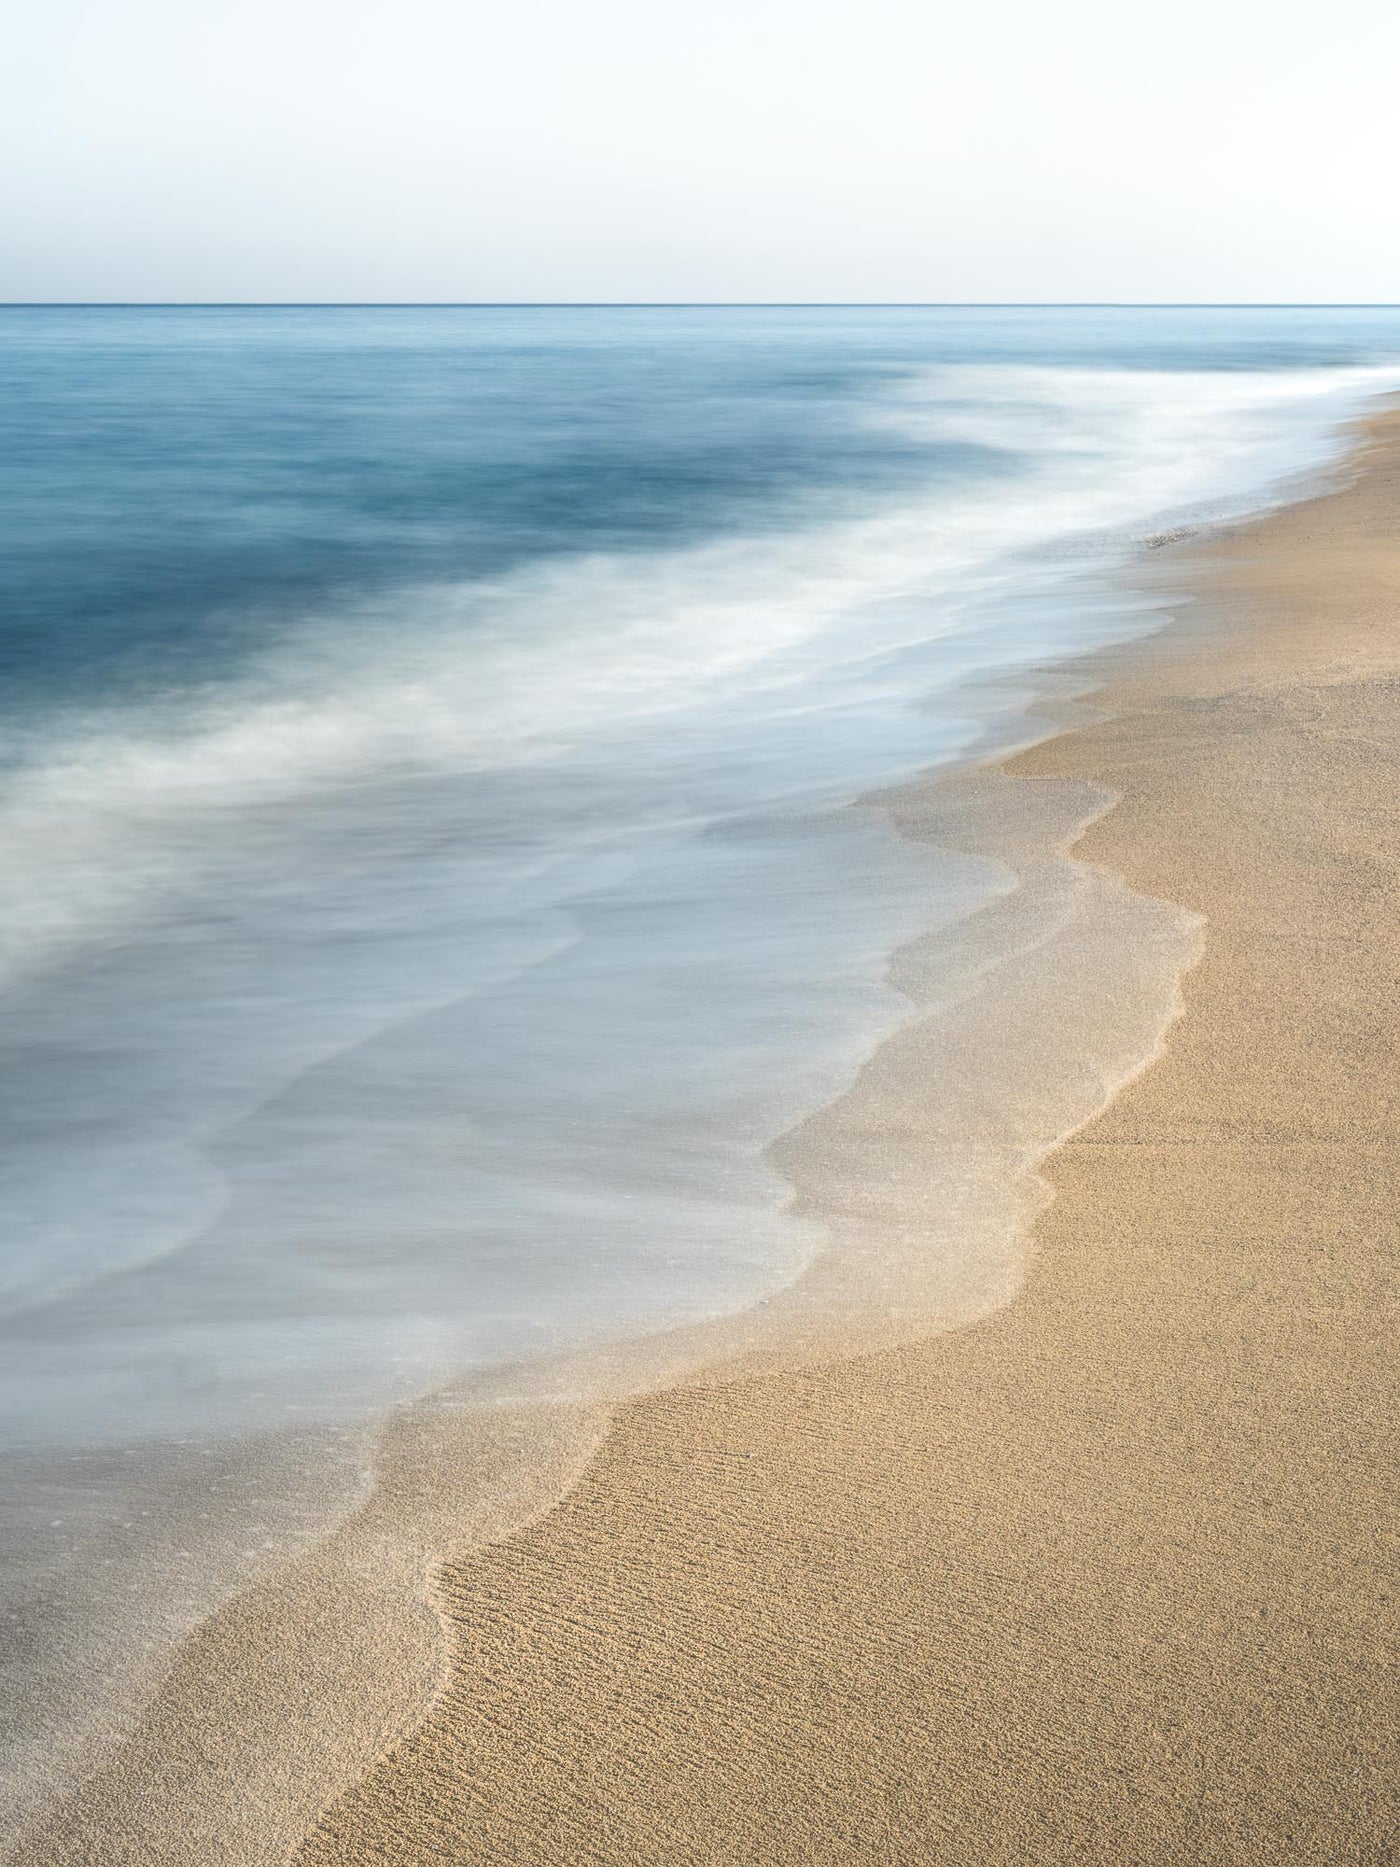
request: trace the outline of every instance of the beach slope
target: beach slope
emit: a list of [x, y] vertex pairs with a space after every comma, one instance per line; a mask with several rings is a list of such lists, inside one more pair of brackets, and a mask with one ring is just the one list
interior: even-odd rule
[[625, 1407], [582, 1483], [541, 1523], [441, 1575], [453, 1647], [449, 1685], [422, 1727], [334, 1806], [299, 1851], [299, 1867], [443, 1862], [691, 1867], [788, 1862], [952, 1864], [1377, 1863], [1398, 1858], [1393, 1571], [1397, 1450], [1393, 1298], [1400, 1132], [1400, 420], [1370, 430], [1349, 486], [1157, 559], [1152, 579], [1195, 599], [1156, 642], [1104, 657], [1105, 717], [1013, 760], [1012, 774], [1086, 777], [1122, 795], [1076, 853], [1206, 917], [1206, 946], [1163, 1056], [1058, 1152], [1026, 1290], [1009, 1309], [961, 1332], [795, 1373], [682, 1387]]

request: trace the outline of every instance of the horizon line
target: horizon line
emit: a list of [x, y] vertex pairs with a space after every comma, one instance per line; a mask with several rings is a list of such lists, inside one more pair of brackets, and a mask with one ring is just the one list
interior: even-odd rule
[[1400, 309], [1400, 301], [1168, 300], [571, 300], [260, 300], [33, 300], [0, 300], [0, 310], [59, 309], [396, 309], [562, 310], [575, 309], [1050, 309], [1197, 309], [1201, 310], [1250, 309]]

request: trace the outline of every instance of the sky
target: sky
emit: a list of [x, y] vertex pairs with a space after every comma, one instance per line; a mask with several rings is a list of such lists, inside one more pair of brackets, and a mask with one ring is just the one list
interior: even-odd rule
[[12, 11], [0, 80], [0, 299], [28, 301], [1400, 301], [1400, 7], [1371, 0], [1173, 0], [959, 0], [690, 0], [47, 0]]

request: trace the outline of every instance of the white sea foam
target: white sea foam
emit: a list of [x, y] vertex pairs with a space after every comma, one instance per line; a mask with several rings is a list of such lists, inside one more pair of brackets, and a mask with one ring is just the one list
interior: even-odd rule
[[[20, 1608], [39, 1613], [47, 1577], [89, 1575], [99, 1543], [114, 1576], [167, 1587], [171, 1631], [251, 1566], [276, 1558], [352, 1491], [358, 1468], [338, 1436], [452, 1374], [729, 1312], [792, 1281], [820, 1248], [820, 1233], [792, 1216], [766, 1144], [840, 1089], [910, 1008], [884, 976], [891, 951], [934, 926], [953, 928], [1016, 884], [1002, 860], [909, 845], [876, 813], [838, 808], [865, 790], [970, 754], [1010, 731], [1040, 668], [1152, 626], [1155, 616], [1092, 578], [1161, 524], [1243, 509], [1338, 453], [1338, 423], [1395, 375], [1365, 370], [1241, 374], [958, 367], [901, 378], [868, 410], [870, 422], [983, 451], [978, 477], [860, 510], [823, 501], [781, 530], [676, 550], [571, 557], [472, 586], [423, 585], [306, 622], [217, 694], [69, 722], [63, 742], [25, 747], [0, 795], [0, 975], [4, 982], [8, 1340], [0, 1393], [25, 1459]], [[137, 1489], [200, 1519], [190, 1460], [264, 1435], [281, 1447], [260, 1508], [271, 1533], [186, 1560], [123, 1521]], [[83, 1635], [64, 1660], [80, 1682], [106, 1610], [83, 1597]]]
[[0, 977], [119, 930], [181, 895], [249, 830], [261, 835], [268, 813], [354, 785], [415, 774], [488, 772], [568, 758], [642, 731], [691, 731], [703, 709], [768, 707], [775, 713], [847, 704], [880, 688], [896, 698], [910, 678], [890, 657], [941, 640], [946, 650], [932, 677], [945, 689], [981, 674], [999, 646], [985, 619], [989, 595], [1053, 578], [1055, 564], [1026, 565], [1025, 553], [1124, 532], [1186, 506], [1215, 509], [1324, 457], [1337, 416], [1396, 377], [1384, 369], [1240, 374], [963, 367], [924, 372], [870, 411], [870, 421], [1005, 452], [1007, 468], [965, 491], [906, 501], [877, 517], [815, 516], [808, 526], [648, 556], [577, 557], [485, 584], [407, 588], [385, 602], [311, 619], [244, 681], [180, 710], [92, 719], [11, 775], [0, 811]]

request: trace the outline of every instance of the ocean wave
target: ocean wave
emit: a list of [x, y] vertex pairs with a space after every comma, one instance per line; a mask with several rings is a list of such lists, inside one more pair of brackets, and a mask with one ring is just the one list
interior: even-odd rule
[[473, 585], [423, 585], [306, 620], [239, 677], [157, 707], [132, 706], [63, 725], [63, 735], [9, 774], [0, 803], [0, 978], [119, 932], [206, 882], [220, 855], [264, 834], [270, 816], [364, 784], [562, 761], [659, 732], [699, 733], [698, 714], [742, 707], [784, 710], [846, 705], [903, 650], [938, 638], [948, 645], [942, 684], [977, 675], [985, 652], [976, 640], [989, 588], [1052, 575], [1049, 557], [1028, 568], [1025, 555], [1096, 538], [1117, 543], [1179, 511], [1259, 497], [1270, 481], [1322, 461], [1341, 417], [1398, 380], [1387, 368], [1228, 373], [957, 366], [910, 374], [867, 410], [870, 423], [898, 426], [931, 449], [972, 441], [1000, 462], [982, 483], [901, 500], [879, 516], [820, 516], [782, 531], [667, 552], [577, 555]]

